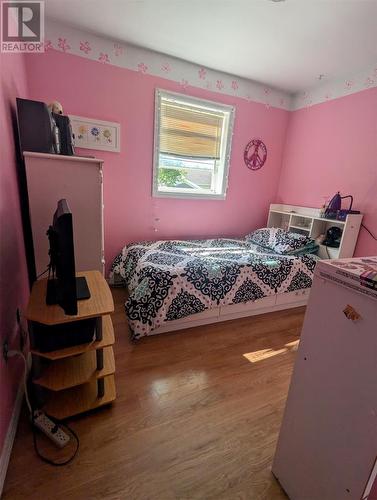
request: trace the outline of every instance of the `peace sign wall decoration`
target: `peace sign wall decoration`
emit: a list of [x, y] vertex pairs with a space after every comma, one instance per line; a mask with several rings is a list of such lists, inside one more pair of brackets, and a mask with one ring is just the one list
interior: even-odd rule
[[247, 167], [251, 170], [258, 170], [265, 164], [267, 157], [267, 149], [265, 145], [262, 140], [258, 139], [252, 139], [246, 146], [244, 152], [244, 160]]

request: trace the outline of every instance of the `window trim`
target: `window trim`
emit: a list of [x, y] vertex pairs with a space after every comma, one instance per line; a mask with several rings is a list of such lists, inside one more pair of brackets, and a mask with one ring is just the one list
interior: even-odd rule
[[[229, 105], [187, 95], [156, 88], [155, 93], [154, 133], [153, 162], [152, 196], [162, 198], [198, 199], [213, 200], [225, 200], [228, 188], [228, 183], [230, 162], [235, 113], [235, 106]], [[218, 194], [202, 193], [176, 192], [162, 191], [158, 189], [159, 138], [160, 136], [160, 122], [159, 118], [160, 110], [160, 99], [163, 97], [169, 98], [177, 96], [177, 101], [181, 100], [190, 104], [196, 105], [201, 104], [205, 107], [223, 111], [229, 113], [228, 124], [228, 134], [225, 146], [224, 157], [224, 169], [222, 181], [223, 185], [222, 193]]]

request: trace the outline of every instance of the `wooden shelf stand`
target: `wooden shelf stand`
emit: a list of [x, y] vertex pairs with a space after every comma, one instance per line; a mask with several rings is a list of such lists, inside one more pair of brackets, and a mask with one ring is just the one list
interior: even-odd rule
[[[115, 382], [115, 360], [112, 346], [115, 342], [113, 325], [110, 314], [114, 309], [113, 299], [108, 285], [101, 273], [96, 270], [76, 274], [86, 278], [91, 295], [89, 299], [78, 302], [78, 314], [74, 316], [65, 315], [63, 309], [57, 305], [46, 305], [46, 298], [47, 279], [40, 280], [34, 283], [31, 294], [26, 314], [29, 324], [31, 351], [33, 358], [33, 379], [38, 397], [41, 401], [43, 409], [52, 416], [58, 419], [63, 419], [110, 403], [116, 399]], [[95, 329], [93, 333], [93, 341], [86, 343], [72, 346], [48, 352], [44, 352], [37, 348], [33, 332], [40, 324], [46, 328], [42, 335], [54, 335], [56, 326], [71, 323], [73, 327], [72, 332], [80, 331], [80, 321], [94, 318]]]

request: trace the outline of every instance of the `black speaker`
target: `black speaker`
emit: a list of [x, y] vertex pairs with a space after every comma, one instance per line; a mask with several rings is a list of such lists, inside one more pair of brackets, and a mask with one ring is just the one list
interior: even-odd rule
[[330, 247], [337, 248], [340, 246], [340, 242], [342, 234], [342, 230], [337, 226], [333, 226], [328, 229], [326, 234], [326, 238], [323, 243], [323, 245]]
[[52, 125], [49, 111], [47, 105], [42, 102], [19, 98], [17, 98], [17, 113], [19, 140], [21, 152], [26, 151], [48, 153], [54, 153], [52, 129]]
[[59, 154], [64, 155], [68, 155], [70, 156], [75, 154], [74, 145], [74, 138], [69, 117], [65, 115], [52, 113], [52, 116], [55, 121], [57, 127], [59, 131], [59, 141], [60, 145], [59, 150]]

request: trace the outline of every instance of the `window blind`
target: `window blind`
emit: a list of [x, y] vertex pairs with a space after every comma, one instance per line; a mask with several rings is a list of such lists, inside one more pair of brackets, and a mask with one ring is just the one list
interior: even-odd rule
[[221, 140], [224, 117], [224, 113], [215, 111], [198, 106], [198, 107], [161, 98], [160, 121], [160, 153], [168, 154], [176, 156], [211, 159], [220, 159], [221, 145]]

